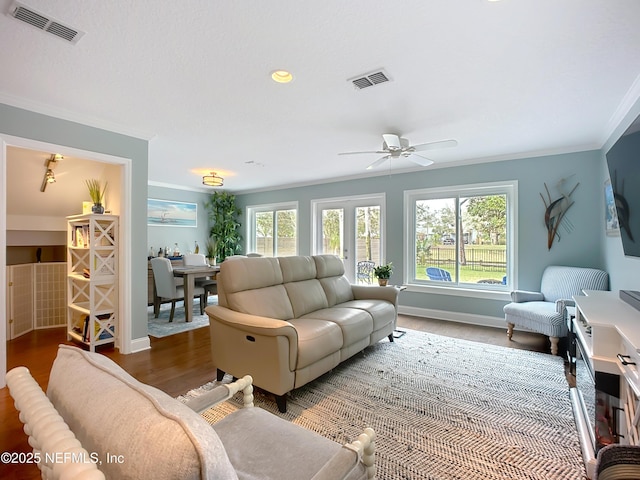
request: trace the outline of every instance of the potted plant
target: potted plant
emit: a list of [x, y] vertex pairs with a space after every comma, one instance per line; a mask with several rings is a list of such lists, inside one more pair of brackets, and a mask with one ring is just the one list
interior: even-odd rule
[[216, 257], [217, 243], [214, 238], [208, 238], [206, 241], [205, 246], [207, 261], [210, 265], [216, 265]]
[[86, 184], [89, 191], [90, 196], [93, 203], [92, 210], [93, 213], [102, 214], [104, 213], [104, 209], [103, 202], [105, 193], [107, 186], [106, 180], [103, 187], [98, 179], [91, 179], [85, 181]]
[[219, 191], [212, 194], [209, 199], [205, 204], [208, 211], [209, 219], [212, 225], [210, 231], [210, 236], [216, 243], [215, 256], [219, 262], [223, 261], [226, 257], [237, 254], [241, 251], [241, 242], [240, 225], [238, 218], [241, 213], [235, 202], [235, 196], [225, 191]]
[[392, 273], [392, 262], [384, 265], [379, 265], [375, 267], [373, 271], [376, 278], [378, 278], [378, 282], [380, 286], [386, 286], [390, 277]]

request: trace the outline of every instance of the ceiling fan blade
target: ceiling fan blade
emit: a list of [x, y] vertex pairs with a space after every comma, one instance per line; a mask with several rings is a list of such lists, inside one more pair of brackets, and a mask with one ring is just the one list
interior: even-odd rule
[[424, 151], [443, 148], [447, 148], [454, 147], [458, 145], [457, 141], [453, 139], [431, 142], [415, 145], [412, 147], [414, 151]]
[[383, 154], [388, 152], [382, 151], [360, 151], [358, 152], [342, 152], [337, 154], [340, 155], [347, 155], [366, 154]]
[[408, 159], [413, 162], [425, 167], [430, 165], [434, 163], [434, 161], [432, 160], [417, 154], [413, 153], [411, 155], [407, 156]]
[[394, 134], [382, 134], [383, 138], [386, 145], [390, 150], [398, 150], [402, 148], [401, 141], [399, 136]]
[[382, 157], [375, 161], [367, 167], [365, 168], [368, 170], [372, 169], [378, 166], [384, 162], [386, 160], [390, 158], [390, 155], [386, 155]]

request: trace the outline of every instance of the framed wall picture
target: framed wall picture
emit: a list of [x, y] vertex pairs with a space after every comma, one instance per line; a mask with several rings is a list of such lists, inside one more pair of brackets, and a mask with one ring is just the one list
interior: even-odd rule
[[197, 227], [197, 203], [192, 203], [154, 199], [148, 198], [148, 206], [147, 225], [152, 226], [183, 227]]
[[604, 189], [605, 207], [605, 223], [606, 235], [611, 236], [616, 236], [620, 235], [619, 226], [612, 185], [610, 180], [606, 180]]

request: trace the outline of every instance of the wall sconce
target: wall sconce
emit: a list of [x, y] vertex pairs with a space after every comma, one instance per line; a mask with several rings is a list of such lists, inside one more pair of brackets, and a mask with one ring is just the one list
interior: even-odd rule
[[203, 176], [203, 180], [202, 183], [207, 186], [215, 187], [219, 187], [223, 186], [223, 178], [219, 176], [217, 176], [215, 172], [210, 172], [210, 175], [207, 175]]
[[58, 161], [64, 158], [61, 154], [52, 154], [51, 158], [47, 160], [46, 165], [46, 169], [40, 191], [45, 193], [46, 188], [49, 183], [55, 183], [56, 181], [55, 176], [53, 170], [57, 164]]

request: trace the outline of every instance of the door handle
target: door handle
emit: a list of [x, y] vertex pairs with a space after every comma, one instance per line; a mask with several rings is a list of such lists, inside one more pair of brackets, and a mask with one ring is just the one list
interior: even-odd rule
[[636, 363], [631, 361], [626, 360], [626, 359], [630, 359], [632, 358], [628, 355], [617, 354], [617, 357], [621, 364], [625, 366], [630, 365], [636, 365]]

